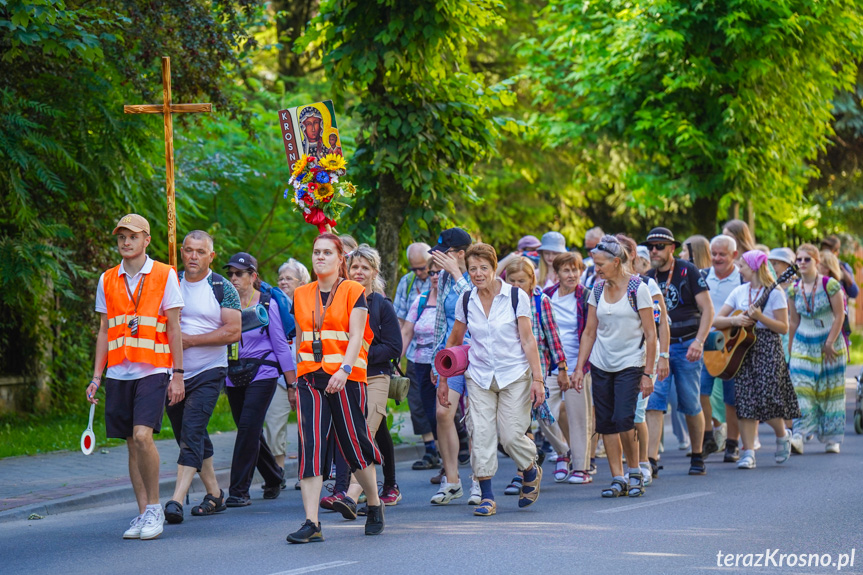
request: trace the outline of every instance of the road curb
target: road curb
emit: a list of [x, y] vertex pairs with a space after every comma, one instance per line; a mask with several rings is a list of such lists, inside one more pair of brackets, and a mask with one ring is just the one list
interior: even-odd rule
[[[95, 508], [122, 503], [135, 503], [136, 499], [131, 484], [103, 488], [85, 493], [20, 507], [0, 512], [0, 523], [4, 523], [28, 519], [33, 513], [43, 517], [69, 512]], [[395, 447], [395, 459], [397, 463], [419, 459], [424, 452], [424, 445], [421, 443], [400, 445]], [[160, 478], [160, 500], [165, 501], [173, 494], [176, 477]], [[218, 484], [224, 488], [229, 484], [230, 468], [216, 469]], [[289, 477], [295, 477], [298, 473], [298, 460], [288, 460], [285, 467]], [[197, 474], [190, 489], [190, 493], [203, 493], [204, 487]], [[256, 472], [252, 485], [262, 482], [260, 475]], [[287, 490], [293, 490], [293, 484], [289, 478]], [[191, 502], [196, 503], [194, 497]]]

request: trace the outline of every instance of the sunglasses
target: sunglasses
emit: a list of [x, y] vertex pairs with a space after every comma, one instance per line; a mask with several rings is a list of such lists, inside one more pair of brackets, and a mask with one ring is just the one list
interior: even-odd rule
[[438, 276], [441, 272], [441, 270], [429, 270], [428, 274], [431, 276]]
[[647, 243], [643, 245], [650, 251], [661, 251], [665, 249], [670, 244], [662, 243]]
[[234, 277], [235, 276], [239, 277], [249, 272], [246, 270], [242, 270], [240, 271], [227, 271], [225, 275], [229, 278], [229, 279]]
[[422, 266], [420, 267], [413, 267], [409, 268], [409, 270], [415, 273], [419, 272], [424, 271], [429, 267], [427, 266]]
[[796, 258], [796, 263], [809, 263], [813, 260], [812, 259], [811, 257], [800, 257]]

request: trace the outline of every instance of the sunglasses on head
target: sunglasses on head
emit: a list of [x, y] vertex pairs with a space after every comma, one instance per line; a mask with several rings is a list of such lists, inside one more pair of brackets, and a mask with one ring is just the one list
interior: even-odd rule
[[227, 271], [225, 275], [229, 278], [229, 279], [234, 277], [235, 276], [239, 277], [243, 275], [244, 274], [248, 273], [248, 270], [242, 270], [238, 271]]
[[413, 267], [409, 268], [409, 270], [415, 273], [419, 272], [424, 271], [428, 268], [427, 264], [426, 266], [417, 267]]
[[647, 243], [643, 245], [650, 251], [661, 251], [665, 249], [670, 244], [662, 243]]
[[813, 260], [812, 259], [811, 257], [800, 257], [796, 258], [796, 263], [809, 263]]

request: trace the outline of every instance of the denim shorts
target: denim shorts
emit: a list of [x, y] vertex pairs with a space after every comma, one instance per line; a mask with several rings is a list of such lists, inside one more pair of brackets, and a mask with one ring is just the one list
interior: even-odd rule
[[669, 390], [671, 385], [675, 385], [678, 399], [678, 411], [686, 415], [696, 415], [701, 412], [699, 394], [701, 373], [703, 366], [703, 360], [691, 362], [686, 359], [686, 353], [694, 338], [680, 343], [674, 343], [670, 344], [669, 376], [655, 384], [654, 392], [649, 396], [647, 410], [664, 412], [667, 410]]
[[[706, 367], [704, 367], [701, 374], [700, 383], [700, 389], [701, 395], [708, 396], [712, 395], [717, 378], [709, 374]], [[735, 383], [733, 378], [729, 380], [721, 380], [723, 391], [723, 400], [726, 405], [731, 406], [735, 406]]]
[[464, 375], [461, 375], [447, 378], [447, 383], [450, 390], [455, 391], [461, 395], [465, 395], [466, 389], [466, 381]]

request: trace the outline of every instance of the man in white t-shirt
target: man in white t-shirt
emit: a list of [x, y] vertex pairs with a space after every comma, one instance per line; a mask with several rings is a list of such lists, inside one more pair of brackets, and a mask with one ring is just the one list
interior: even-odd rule
[[183, 345], [179, 317], [184, 304], [175, 269], [147, 257], [146, 248], [150, 242], [150, 226], [146, 219], [136, 214], [128, 214], [120, 219], [114, 230], [122, 263], [102, 274], [99, 280], [95, 308], [101, 317], [96, 346], [93, 378], [87, 389], [87, 399], [97, 404], [96, 394], [102, 382], [102, 372], [107, 363], [107, 372], [104, 382], [106, 397], [105, 417], [107, 437], [125, 439], [128, 447], [130, 477], [140, 512], [122, 536], [126, 539], [153, 539], [163, 532], [164, 516], [159, 500], [159, 455], [152, 435], [160, 431], [167, 394], [170, 405], [183, 401], [185, 393], [183, 378]]
[[[702, 369], [700, 384], [700, 400], [705, 416], [705, 429], [703, 445], [704, 458], [714, 452], [725, 449], [724, 462], [736, 462], [739, 458], [738, 438], [739, 430], [735, 404], [735, 379], [721, 380], [723, 389], [723, 401], [725, 405], [725, 426], [716, 426], [714, 422], [711, 398], [717, 379], [710, 374], [705, 365]], [[718, 235], [710, 241], [712, 267], [707, 270], [705, 280], [709, 288], [709, 294], [713, 303], [714, 317], [718, 314], [731, 292], [742, 283], [740, 272], [734, 263], [738, 257], [737, 242], [732, 236]]]
[[213, 238], [205, 232], [196, 229], [185, 236], [181, 251], [184, 267], [180, 282], [180, 287], [185, 303], [180, 322], [183, 334], [185, 399], [166, 408], [180, 449], [175, 490], [171, 500], [165, 504], [165, 516], [169, 523], [181, 523], [185, 517], [182, 504], [197, 471], [207, 491], [202, 503], [191, 510], [193, 515], [207, 516], [225, 509], [224, 494], [219, 488], [213, 465], [213, 447], [207, 432], [207, 427], [227, 375], [227, 346], [239, 341], [241, 332], [241, 312], [239, 296], [231, 283], [209, 269], [215, 257]]

